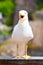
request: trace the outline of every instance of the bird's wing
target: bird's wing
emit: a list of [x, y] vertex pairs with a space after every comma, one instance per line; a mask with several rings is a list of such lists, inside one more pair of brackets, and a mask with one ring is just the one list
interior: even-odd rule
[[17, 35], [18, 28], [18, 24], [16, 25], [15, 25], [11, 36], [12, 38], [16, 35]]

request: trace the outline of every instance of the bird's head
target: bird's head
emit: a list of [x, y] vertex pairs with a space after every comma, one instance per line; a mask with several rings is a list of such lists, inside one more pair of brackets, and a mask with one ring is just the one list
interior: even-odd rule
[[24, 10], [20, 10], [19, 13], [19, 20], [22, 22], [28, 18], [28, 12]]

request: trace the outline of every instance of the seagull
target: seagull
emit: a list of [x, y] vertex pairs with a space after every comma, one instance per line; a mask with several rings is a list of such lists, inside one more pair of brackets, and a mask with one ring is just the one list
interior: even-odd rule
[[[17, 52], [16, 56], [17, 55], [17, 57], [22, 57], [27, 59], [27, 58], [30, 58], [30, 56], [27, 55], [27, 44], [30, 40], [33, 39], [33, 32], [32, 32], [32, 29], [29, 23], [29, 20], [28, 20], [28, 12], [24, 10], [21, 10], [19, 11], [19, 20], [18, 20], [18, 23], [14, 27], [11, 37], [12, 39], [14, 39], [15, 42], [16, 42], [16, 49], [15, 50], [17, 51], [15, 53]], [[16, 49], [17, 49], [17, 50]]]

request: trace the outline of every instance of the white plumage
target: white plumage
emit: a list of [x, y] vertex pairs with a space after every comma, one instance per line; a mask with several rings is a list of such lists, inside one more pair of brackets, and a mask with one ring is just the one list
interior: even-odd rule
[[[18, 50], [19, 52], [18, 53], [20, 55], [20, 53], [19, 53], [21, 51], [21, 54], [22, 54], [21, 56], [26, 54], [24, 54], [25, 51], [21, 50], [21, 47], [22, 49], [26, 50], [25, 48], [22, 48], [23, 45], [26, 46], [27, 42], [33, 38], [33, 33], [30, 24], [29, 25], [28, 14], [27, 11], [24, 10], [19, 11], [19, 20], [17, 24], [14, 26], [14, 30], [13, 30], [12, 37], [17, 43], [18, 44], [18, 48], [20, 49]], [[21, 45], [22, 44], [22, 46]], [[20, 46], [20, 48], [19, 47]], [[19, 50], [20, 50], [20, 51]]]

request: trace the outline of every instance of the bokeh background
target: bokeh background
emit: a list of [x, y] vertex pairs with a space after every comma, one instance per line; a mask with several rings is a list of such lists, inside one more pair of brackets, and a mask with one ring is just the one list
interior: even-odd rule
[[3, 44], [5, 40], [9, 39], [11, 36], [13, 29], [13, 28], [15, 25], [16, 23], [17, 25], [18, 19], [18, 14], [19, 10], [23, 10], [21, 9], [28, 11], [28, 16], [30, 23], [31, 26], [33, 31], [34, 37], [34, 39], [30, 41], [28, 45], [27, 44], [28, 50], [27, 49], [28, 53], [28, 54], [32, 55], [36, 55], [43, 56], [43, 0], [0, 0], [0, 44]]

